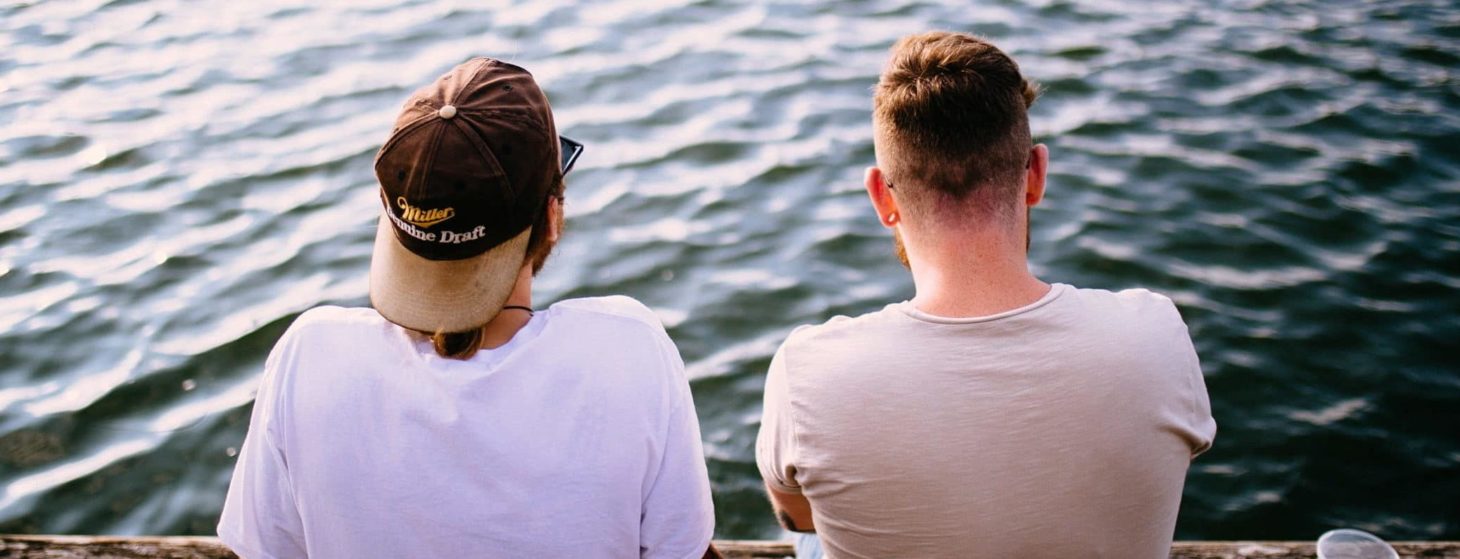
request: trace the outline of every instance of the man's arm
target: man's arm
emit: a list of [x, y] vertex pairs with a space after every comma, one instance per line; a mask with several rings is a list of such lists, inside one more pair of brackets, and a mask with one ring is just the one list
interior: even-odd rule
[[295, 327], [291, 327], [270, 353], [253, 407], [249, 428], [237, 459], [217, 529], [221, 541], [241, 557], [303, 558], [307, 556], [303, 526], [282, 448], [275, 442], [280, 420], [278, 413], [281, 369], [285, 366], [279, 362], [295, 339]]
[[776, 517], [785, 529], [796, 532], [810, 533], [815, 531], [811, 507], [795, 480], [795, 432], [789, 409], [789, 388], [787, 380], [785, 349], [784, 344], [773, 357], [767, 374], [760, 431], [757, 437], [756, 451], [757, 463]]
[[815, 529], [812, 510], [809, 502], [803, 494], [783, 492], [767, 484], [766, 489], [776, 516], [783, 528], [793, 532], [814, 533]]
[[673, 408], [669, 413], [660, 462], [645, 492], [640, 520], [640, 558], [651, 559], [692, 557], [695, 550], [703, 551], [705, 557], [714, 557], [712, 539], [715, 519], [710, 485], [697, 416], [691, 391], [678, 351], [666, 334], [660, 331], [657, 335], [663, 351], [663, 365], [671, 371], [670, 401]]

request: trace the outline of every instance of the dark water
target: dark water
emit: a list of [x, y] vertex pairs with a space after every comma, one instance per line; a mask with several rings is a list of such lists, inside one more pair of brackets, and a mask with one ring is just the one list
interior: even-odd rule
[[626, 292], [657, 308], [689, 362], [719, 509], [720, 538], [780, 537], [763, 501], [752, 453], [763, 373], [772, 351], [792, 326], [870, 310], [911, 294], [860, 189], [861, 169], [872, 162], [868, 91], [894, 38], [934, 27], [992, 36], [1049, 88], [1032, 121], [1054, 156], [1048, 202], [1035, 212], [1033, 264], [1045, 279], [1113, 289], [1142, 285], [1172, 295], [1192, 326], [1221, 428], [1217, 443], [1192, 469], [1178, 529], [1179, 538], [1312, 538], [1329, 527], [1356, 526], [1392, 539], [1460, 538], [1460, 8], [1455, 1], [1318, 1], [739, 3], [722, 0], [497, 3], [460, 6], [438, 0], [339, 4], [159, 1], [0, 3], [0, 532], [179, 534], [212, 531], [265, 352], [296, 315], [319, 304], [363, 305], [376, 204], [370, 161], [407, 92], [473, 54], [507, 57], [534, 70], [554, 101], [562, 130], [589, 145], [569, 185], [567, 237], [540, 282], [540, 304], [566, 297]]

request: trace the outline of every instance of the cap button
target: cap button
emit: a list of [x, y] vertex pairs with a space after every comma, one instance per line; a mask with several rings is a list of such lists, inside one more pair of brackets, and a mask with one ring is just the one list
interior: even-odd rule
[[438, 110], [438, 116], [444, 119], [451, 119], [457, 114], [457, 110], [454, 106], [450, 105], [445, 105]]

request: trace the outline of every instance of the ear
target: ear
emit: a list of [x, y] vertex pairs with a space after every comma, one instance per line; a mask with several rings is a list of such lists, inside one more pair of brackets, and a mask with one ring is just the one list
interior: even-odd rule
[[884, 227], [893, 228], [899, 223], [901, 218], [896, 201], [892, 194], [891, 190], [886, 183], [880, 168], [873, 166], [866, 169], [864, 183], [871, 202], [880, 222]]
[[558, 241], [560, 236], [563, 222], [563, 217], [562, 198], [555, 196], [550, 196], [548, 200], [548, 229], [546, 237], [547, 241], [554, 243]]
[[1040, 203], [1044, 196], [1048, 166], [1048, 148], [1043, 144], [1037, 144], [1030, 150], [1028, 167], [1026, 171], [1026, 189], [1024, 201], [1027, 207], [1032, 207]]

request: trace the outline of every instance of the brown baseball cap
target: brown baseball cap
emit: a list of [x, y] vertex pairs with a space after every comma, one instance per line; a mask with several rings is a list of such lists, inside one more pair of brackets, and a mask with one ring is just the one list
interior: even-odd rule
[[387, 320], [407, 328], [430, 333], [466, 331], [489, 322], [501, 309], [514, 287], [524, 262], [531, 228], [561, 177], [557, 136], [549, 102], [529, 72], [517, 66], [489, 58], [475, 58], [460, 65], [410, 96], [374, 163], [384, 210], [379, 222], [371, 264], [369, 292], [372, 304]]

